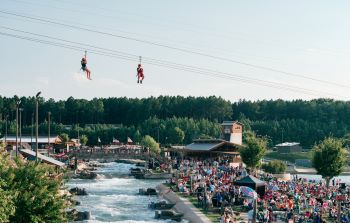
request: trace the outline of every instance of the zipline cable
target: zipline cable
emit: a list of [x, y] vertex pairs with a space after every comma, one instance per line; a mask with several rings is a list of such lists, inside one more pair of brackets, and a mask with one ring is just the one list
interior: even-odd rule
[[90, 32], [102, 35], [134, 41], [145, 44], [152, 45], [182, 52], [201, 56], [223, 61], [230, 62], [250, 67], [269, 71], [295, 77], [306, 79], [317, 82], [340, 87], [345, 88], [350, 88], [350, 86], [330, 81], [328, 81], [307, 76], [290, 72], [285, 71], [269, 67], [253, 64], [241, 61], [208, 54], [206, 53], [186, 49], [172, 46], [160, 43], [144, 40], [127, 36], [120, 35], [112, 33], [101, 31], [95, 30], [88, 28], [83, 27], [54, 21], [49, 19], [38, 18], [33, 16], [23, 15], [16, 13], [0, 10], [0, 13], [28, 19], [47, 23], [61, 26], [69, 28], [74, 29]]
[[[332, 95], [343, 98], [342, 96], [332, 94], [325, 92], [317, 91], [285, 84], [257, 79], [242, 77], [243, 76], [234, 75], [218, 71], [215, 71], [192, 66], [178, 64], [165, 61], [156, 60], [148, 58], [144, 58], [147, 64], [179, 70], [184, 71], [201, 74], [207, 76], [216, 77], [233, 80], [250, 84], [258, 85], [262, 86], [271, 87], [277, 89], [285, 90], [294, 92], [297, 91], [301, 93], [316, 96]], [[0, 32], [0, 35], [3, 35], [11, 37], [30, 41], [64, 48], [72, 50], [79, 51], [86, 50], [86, 48], [59, 43], [50, 41], [42, 40], [34, 38], [22, 36], [6, 33]], [[116, 58], [124, 60], [133, 61], [137, 61], [138, 56], [125, 55], [115, 54], [111, 52], [106, 52], [94, 49], [88, 49], [91, 53], [104, 56]]]

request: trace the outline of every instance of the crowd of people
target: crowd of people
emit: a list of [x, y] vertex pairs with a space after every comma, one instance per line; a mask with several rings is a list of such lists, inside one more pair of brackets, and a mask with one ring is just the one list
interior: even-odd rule
[[[350, 223], [350, 212], [348, 207], [350, 204], [350, 192], [349, 188], [338, 180], [332, 180], [329, 186], [323, 181], [308, 180], [304, 178], [300, 178], [296, 175], [290, 180], [282, 180], [274, 178], [271, 174], [254, 174], [255, 176], [266, 183], [265, 188], [265, 193], [257, 197], [256, 222], [274, 222], [279, 221], [292, 222], [312, 222], [316, 223], [336, 221], [339, 216], [341, 222]], [[234, 182], [248, 175], [247, 170], [241, 166], [233, 166], [228, 157], [219, 159], [206, 159], [202, 160], [196, 159], [173, 159], [163, 167], [170, 167], [176, 169], [174, 177], [171, 180], [173, 190], [197, 197], [197, 205], [205, 210], [210, 209], [221, 213], [220, 223], [239, 222], [241, 213], [247, 213], [248, 221], [252, 222], [254, 214], [254, 199], [243, 194], [240, 186], [236, 186]]]

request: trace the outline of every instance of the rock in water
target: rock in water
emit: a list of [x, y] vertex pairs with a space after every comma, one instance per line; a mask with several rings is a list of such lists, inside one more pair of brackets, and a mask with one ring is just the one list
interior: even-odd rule
[[83, 189], [76, 187], [75, 188], [71, 188], [69, 191], [70, 193], [78, 196], [84, 196], [88, 195], [85, 189], [86, 188], [81, 188]]

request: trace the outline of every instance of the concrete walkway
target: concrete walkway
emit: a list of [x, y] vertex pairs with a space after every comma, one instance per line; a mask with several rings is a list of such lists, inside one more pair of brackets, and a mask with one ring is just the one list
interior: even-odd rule
[[159, 195], [170, 203], [175, 203], [174, 209], [178, 212], [184, 214], [184, 218], [190, 222], [191, 223], [211, 223], [211, 220], [206, 216], [188, 200], [179, 196], [168, 188], [162, 184], [161, 184], [157, 186], [157, 190], [159, 191]]

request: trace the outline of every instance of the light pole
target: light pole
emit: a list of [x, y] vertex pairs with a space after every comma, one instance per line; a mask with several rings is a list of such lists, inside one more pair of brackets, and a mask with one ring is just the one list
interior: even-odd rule
[[21, 142], [22, 136], [22, 124], [21, 119], [22, 121], [21, 114], [23, 110], [23, 108], [19, 108], [19, 129], [20, 139], [19, 146], [21, 150], [22, 148], [22, 140]]
[[80, 140], [79, 127], [79, 123], [76, 125], [78, 126], [77, 130], [78, 138], [78, 144], [80, 148]]
[[5, 117], [5, 145], [7, 148], [7, 132], [8, 118], [8, 114], [6, 114]]
[[33, 135], [34, 121], [34, 112], [32, 113], [31, 124], [31, 148], [33, 151]]
[[48, 157], [50, 154], [50, 120], [51, 112], [48, 112]]
[[38, 92], [36, 95], [36, 162], [38, 162], [38, 105], [39, 97], [41, 93], [42, 92]]
[[19, 99], [16, 103], [16, 158], [18, 155], [18, 115], [19, 107], [21, 102]]

